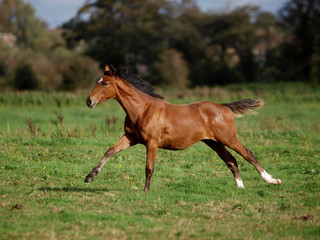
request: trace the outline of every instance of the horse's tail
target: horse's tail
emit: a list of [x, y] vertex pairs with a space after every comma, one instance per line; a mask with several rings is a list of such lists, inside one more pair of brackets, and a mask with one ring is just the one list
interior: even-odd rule
[[222, 105], [223, 105], [229, 109], [232, 112], [233, 116], [238, 118], [243, 116], [245, 114], [254, 114], [256, 113], [251, 110], [256, 109], [262, 107], [264, 104], [263, 100], [247, 99], [243, 99], [245, 100], [242, 100], [230, 103], [222, 103]]

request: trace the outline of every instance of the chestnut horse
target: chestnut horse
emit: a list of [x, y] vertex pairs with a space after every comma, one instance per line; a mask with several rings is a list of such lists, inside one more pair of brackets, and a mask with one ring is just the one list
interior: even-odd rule
[[125, 133], [117, 143], [108, 149], [104, 156], [101, 160], [86, 177], [85, 182], [91, 182], [110, 158], [117, 153], [129, 147], [139, 143], [145, 145], [147, 150], [145, 174], [146, 174], [146, 179], [144, 191], [148, 191], [150, 187], [151, 178], [154, 171], [155, 160], [158, 148], [173, 150], [180, 150], [188, 148], [200, 141], [202, 141], [215, 151], [226, 164], [231, 171], [239, 188], [244, 188], [242, 180], [240, 176], [236, 159], [231, 155], [226, 146], [234, 150], [254, 166], [265, 181], [272, 184], [281, 185], [281, 180], [273, 177], [264, 170], [259, 164], [250, 150], [242, 145], [238, 139], [236, 133], [235, 125], [233, 116], [239, 117], [245, 114], [253, 114], [252, 109], [258, 108], [263, 105], [263, 101], [248, 99], [226, 104], [218, 104], [210, 102], [198, 102], [182, 105], [174, 105], [169, 103], [161, 96], [155, 93], [153, 87], [145, 81], [141, 79], [125, 68], [120, 69], [116, 71], [111, 65], [106, 65], [104, 75], [97, 83], [86, 101], [88, 107], [93, 108], [100, 103], [111, 98], [113, 98], [118, 101], [126, 113], [124, 128]]

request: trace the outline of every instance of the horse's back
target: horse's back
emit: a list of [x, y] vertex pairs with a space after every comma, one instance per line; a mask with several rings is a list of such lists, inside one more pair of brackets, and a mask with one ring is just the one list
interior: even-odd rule
[[209, 102], [195, 102], [188, 104], [176, 105], [161, 101], [156, 104], [152, 104], [144, 114], [140, 124], [130, 123], [129, 119], [126, 119], [126, 132], [133, 136], [137, 142], [145, 143], [151, 140], [158, 142], [158, 146], [161, 148], [170, 149], [185, 149], [204, 139], [217, 139], [221, 136], [223, 131], [226, 131], [228, 127], [224, 124], [233, 120], [231, 112], [224, 106], [220, 104]]
[[188, 104], [180, 105], [166, 104], [165, 111], [161, 123], [162, 128], [161, 135], [161, 140], [160, 147], [170, 149], [182, 149], [187, 148], [200, 141], [206, 139], [215, 139], [215, 123], [223, 120], [225, 114], [228, 113], [228, 109], [223, 106], [222, 105], [210, 102], [195, 102]]

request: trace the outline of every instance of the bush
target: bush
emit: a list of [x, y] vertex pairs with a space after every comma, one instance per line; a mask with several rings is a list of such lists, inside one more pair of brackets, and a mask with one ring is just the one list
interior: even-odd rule
[[33, 90], [38, 88], [40, 83], [38, 78], [36, 74], [30, 65], [26, 64], [24, 64], [17, 67], [15, 77], [14, 80], [14, 87], [19, 90]]
[[59, 87], [62, 90], [66, 90], [70, 91], [78, 89], [82, 89], [86, 88], [90, 86], [95, 82], [98, 77], [101, 77], [101, 72], [102, 72], [99, 68], [98, 63], [90, 58], [85, 56], [78, 56], [74, 55], [66, 63], [64, 67], [60, 68], [60, 71], [62, 75], [62, 81]]
[[183, 58], [182, 54], [174, 49], [167, 49], [161, 53], [159, 57], [159, 61], [153, 65], [155, 72], [161, 78], [159, 82], [160, 82], [166, 86], [174, 87], [185, 88], [189, 85], [189, 81], [188, 77], [190, 72], [186, 62]]

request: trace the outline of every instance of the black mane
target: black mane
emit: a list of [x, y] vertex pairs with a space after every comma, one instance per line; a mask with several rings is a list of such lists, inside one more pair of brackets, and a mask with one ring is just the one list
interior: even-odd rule
[[154, 87], [148, 82], [142, 79], [133, 73], [129, 68], [123, 67], [116, 71], [116, 76], [117, 76], [123, 79], [141, 91], [153, 97], [157, 98], [164, 99], [164, 97], [154, 92]]

